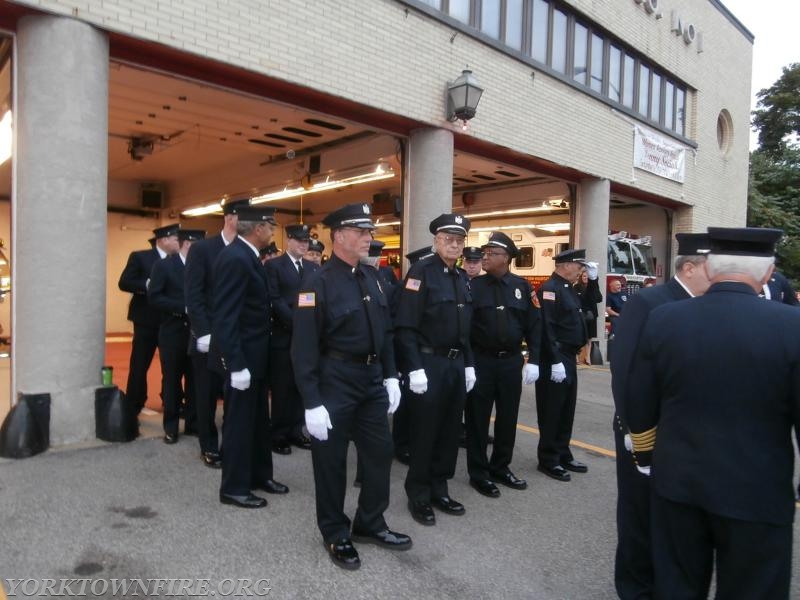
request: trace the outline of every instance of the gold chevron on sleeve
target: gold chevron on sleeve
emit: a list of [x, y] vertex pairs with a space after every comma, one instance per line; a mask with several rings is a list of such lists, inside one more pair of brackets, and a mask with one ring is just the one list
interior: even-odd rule
[[635, 433], [631, 432], [631, 439], [634, 447], [634, 451], [643, 452], [648, 452], [653, 451], [655, 443], [657, 426], [641, 433]]

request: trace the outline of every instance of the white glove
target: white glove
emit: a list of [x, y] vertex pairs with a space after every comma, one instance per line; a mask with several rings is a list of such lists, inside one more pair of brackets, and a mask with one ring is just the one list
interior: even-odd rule
[[397, 409], [401, 400], [401, 392], [398, 378], [388, 378], [383, 381], [383, 384], [387, 391], [389, 402], [388, 414], [393, 414]]
[[624, 439], [624, 445], [625, 449], [629, 452], [633, 452], [633, 447], [631, 438], [630, 434], [625, 434]]
[[427, 391], [428, 381], [424, 369], [419, 369], [409, 373], [409, 389], [414, 393], [419, 394], [423, 394]]
[[250, 387], [251, 379], [251, 375], [248, 369], [246, 368], [240, 371], [231, 372], [231, 386], [236, 389], [244, 391]]
[[640, 473], [648, 477], [650, 477], [651, 473], [651, 467], [649, 466], [641, 466], [637, 465], [636, 467], [639, 472]]
[[329, 413], [323, 404], [313, 409], [309, 409], [305, 410], [305, 422], [309, 435], [321, 441], [328, 440], [328, 430], [332, 428]]
[[598, 262], [586, 262], [585, 264], [587, 271], [588, 278], [591, 280], [596, 280], [598, 277]]
[[551, 380], [556, 383], [562, 383], [566, 378], [566, 374], [564, 364], [560, 362], [552, 365], [551, 370]]
[[475, 384], [476, 380], [475, 370], [474, 367], [465, 367], [465, 376], [466, 390], [468, 394], [473, 388]]
[[522, 375], [523, 373], [523, 383], [526, 385], [530, 385], [534, 383], [538, 380], [539, 376], [539, 367], [535, 364], [528, 363], [524, 365]]
[[209, 353], [211, 335], [208, 334], [197, 338], [196, 346], [198, 351], [202, 353]]

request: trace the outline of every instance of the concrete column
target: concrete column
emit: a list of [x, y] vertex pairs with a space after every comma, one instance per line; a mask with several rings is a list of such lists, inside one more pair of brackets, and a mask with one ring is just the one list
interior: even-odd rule
[[94, 438], [94, 390], [101, 384], [100, 373], [105, 351], [105, 305], [109, 46], [106, 35], [86, 24], [64, 17], [34, 16], [21, 19], [18, 26], [17, 62], [18, 104], [15, 116], [17, 130], [15, 195], [12, 208], [13, 246], [13, 349], [14, 393], [51, 393], [51, 445], [56, 445]]
[[428, 228], [430, 221], [441, 214], [452, 212], [452, 184], [454, 141], [452, 132], [442, 129], [418, 129], [411, 132], [408, 146], [406, 176], [406, 188], [408, 192], [405, 196], [403, 210], [403, 255], [431, 243], [433, 237]]

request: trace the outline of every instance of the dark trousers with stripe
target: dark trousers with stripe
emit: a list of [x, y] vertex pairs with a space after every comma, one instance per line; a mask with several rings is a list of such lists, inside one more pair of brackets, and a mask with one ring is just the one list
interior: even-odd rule
[[253, 379], [248, 390], [239, 390], [230, 386], [230, 374], [225, 380], [225, 416], [222, 429], [222, 440], [224, 452], [222, 454], [222, 474], [220, 492], [232, 495], [245, 495], [250, 493], [257, 485], [273, 478], [273, 469], [266, 395], [265, 379]]
[[190, 358], [187, 353], [188, 337], [188, 327], [184, 334], [168, 335], [162, 331], [159, 337], [159, 354], [162, 373], [162, 389], [161, 394], [164, 404], [163, 425], [166, 434], [178, 435], [181, 402], [185, 397], [184, 416], [186, 429], [196, 428], [196, 415], [194, 399], [194, 384]]
[[383, 386], [382, 366], [359, 364], [322, 357], [320, 365], [320, 379], [325, 385], [321, 390], [324, 404], [332, 424], [327, 440], [321, 441], [312, 437], [312, 455], [314, 474], [317, 520], [320, 531], [326, 543], [333, 543], [342, 538], [349, 538], [351, 521], [343, 511], [347, 485], [347, 454], [350, 441], [354, 441], [361, 468], [361, 488], [358, 499], [358, 507], [353, 520], [353, 528], [365, 533], [383, 530], [387, 527], [383, 514], [389, 505], [390, 474], [393, 448], [388, 419], [388, 396]]
[[219, 434], [216, 425], [216, 413], [217, 401], [224, 396], [224, 380], [222, 376], [208, 367], [208, 354], [196, 352], [191, 357], [195, 387], [195, 400], [198, 435], [201, 452], [219, 452]]
[[429, 354], [422, 354], [422, 363], [429, 383], [425, 394], [410, 394], [410, 461], [404, 488], [410, 501], [430, 502], [433, 497], [449, 496], [447, 481], [454, 476], [462, 427], [461, 423], [466, 394], [464, 362], [462, 354], [455, 359]]
[[540, 438], [537, 451], [539, 464], [548, 467], [553, 467], [567, 462], [573, 459], [569, 444], [571, 439], [577, 396], [577, 379], [576, 352], [562, 350], [556, 359], [564, 365], [567, 379], [560, 383], [551, 382], [551, 364], [541, 365], [539, 378], [536, 383], [536, 396], [537, 416], [540, 433]]
[[159, 325], [143, 325], [134, 323], [131, 353], [128, 378], [126, 386], [126, 395], [135, 414], [139, 413], [144, 406], [147, 399], [147, 374], [158, 345]]
[[[521, 391], [521, 373], [523, 358], [519, 352], [503, 357], [491, 356], [475, 351], [476, 383], [472, 391], [467, 397], [465, 416], [467, 440], [467, 467], [471, 479], [488, 479], [491, 473], [503, 474], [508, 471], [513, 455]], [[495, 409], [494, 440], [491, 460], [487, 459], [487, 452], [489, 429], [493, 405]]]
[[285, 442], [291, 439], [301, 437], [304, 420], [304, 410], [301, 398], [295, 380], [289, 348], [271, 348], [270, 352], [269, 377], [270, 399], [271, 397], [270, 414], [272, 426], [272, 439], [276, 442]]

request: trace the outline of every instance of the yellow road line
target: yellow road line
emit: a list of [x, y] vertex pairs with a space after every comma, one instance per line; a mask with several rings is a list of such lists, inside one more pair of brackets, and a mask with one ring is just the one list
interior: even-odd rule
[[[613, 451], [581, 441], [572, 439], [569, 445], [571, 445], [594, 452], [612, 458], [616, 458], [616, 453]], [[519, 423], [517, 425], [517, 429], [537, 435], [541, 432], [536, 428]]]

